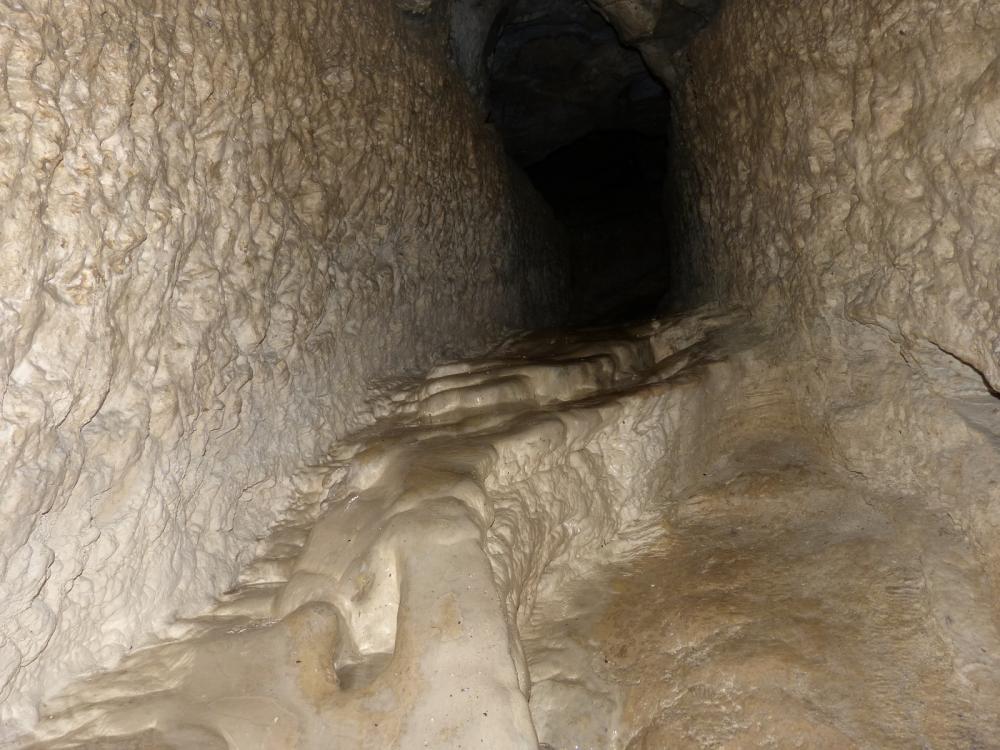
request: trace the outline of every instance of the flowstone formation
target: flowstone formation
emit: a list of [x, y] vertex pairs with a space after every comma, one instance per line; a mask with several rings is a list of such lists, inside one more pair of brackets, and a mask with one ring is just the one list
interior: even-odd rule
[[[2, 5], [0, 101], [0, 508], [0, 747], [101, 749], [524, 748], [1000, 748], [1000, 290], [1000, 128], [1000, 8], [972, 0], [593, 0], [347, 1], [133, 3], [69, 0]], [[568, 294], [559, 231], [445, 61], [446, 45], [483, 103], [492, 73], [507, 95], [520, 158], [539, 159], [579, 125], [556, 96], [564, 70], [592, 72], [569, 96], [592, 128], [604, 115], [669, 147], [672, 253], [647, 267], [671, 269], [672, 305], [709, 301], [686, 314], [617, 327], [517, 334], [483, 357], [470, 354], [507, 332], [558, 321]], [[662, 236], [601, 220], [609, 264], [627, 265], [624, 236]], [[611, 299], [610, 281], [653, 275], [638, 264], [600, 274], [593, 295]], [[554, 110], [520, 117], [510, 92], [523, 84]], [[553, 185], [578, 181], [558, 161], [579, 161], [582, 149], [553, 158]], [[578, 196], [561, 194], [582, 219], [600, 218]], [[555, 55], [554, 77], [541, 86], [531, 72]], [[671, 88], [668, 113], [648, 74]], [[623, 51], [590, 8], [614, 26]]]
[[993, 747], [1000, 718], [1000, 642], [992, 593], [975, 543], [934, 496], [903, 496], [843, 466], [822, 414], [793, 387], [784, 345], [738, 315], [704, 312], [627, 328], [521, 336], [487, 358], [438, 366], [423, 380], [384, 394], [379, 422], [335, 447], [326, 461], [301, 476], [299, 501], [260, 546], [236, 587], [200, 616], [175, 623], [171, 639], [132, 655], [116, 670], [80, 682], [44, 706], [45, 719], [26, 747], [273, 750], [321, 748], [679, 748], [808, 747], [834, 748]]
[[272, 2], [38, 2], [0, 3], [0, 518], [0, 739], [32, 725], [38, 702], [74, 676], [105, 667], [147, 641], [176, 611], [191, 612], [224, 587], [294, 494], [291, 475], [338, 437], [370, 419], [364, 398], [370, 381], [494, 343], [503, 332], [555, 319], [563, 301], [559, 249], [547, 212], [506, 166], [497, 138], [485, 128], [435, 37], [387, 2], [307, 0]]
[[[176, 624], [176, 639], [130, 656], [119, 670], [81, 683], [43, 708], [46, 719], [37, 735], [51, 747], [227, 747], [231, 748], [538, 747], [528, 703], [530, 677], [518, 630], [539, 595], [559, 591], [561, 580], [628, 552], [656, 533], [649, 503], [663, 478], [661, 461], [688, 471], [686, 452], [673, 443], [668, 423], [698, 414], [701, 403], [689, 368], [701, 359], [694, 345], [728, 318], [706, 314], [671, 325], [653, 324], [631, 331], [536, 337], [512, 343], [493, 358], [438, 367], [423, 381], [386, 399], [384, 420], [334, 450], [328, 462], [299, 481], [308, 491], [262, 546], [237, 587], [202, 616]], [[636, 433], [647, 436], [641, 446], [628, 443]]]

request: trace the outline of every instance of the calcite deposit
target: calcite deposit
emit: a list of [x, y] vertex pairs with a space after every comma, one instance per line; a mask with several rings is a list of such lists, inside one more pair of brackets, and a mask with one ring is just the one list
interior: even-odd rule
[[[663, 748], [995, 748], [1000, 738], [1000, 4], [970, 0], [555, 0], [265, 0], [261, 3], [137, 0], [0, 1], [0, 508], [0, 747], [182, 750], [305, 750], [335, 747], [656, 750]], [[602, 311], [661, 287], [668, 268], [673, 289], [654, 317], [598, 328], [562, 331], [571, 275], [591, 269], [574, 304]], [[651, 191], [667, 169], [663, 219], [646, 226], [661, 198], [602, 200], [626, 156], [645, 176], [616, 184]], [[503, 140], [522, 163], [561, 153], [530, 172], [558, 212], [553, 215], [502, 152]], [[649, 146], [622, 146], [621, 134], [649, 133]], [[642, 156], [670, 151], [663, 168]], [[585, 149], [565, 147], [589, 130]]]
[[44, 721], [22, 744], [34, 748], [254, 749], [475, 747], [508, 748], [822, 747], [827, 748], [991, 747], [1000, 717], [1000, 639], [992, 594], [975, 542], [933, 494], [902, 494], [845, 466], [824, 418], [788, 384], [797, 367], [785, 357], [784, 342], [738, 316], [703, 312], [624, 329], [519, 337], [487, 358], [438, 366], [423, 379], [386, 395], [383, 420], [335, 446], [233, 587], [199, 616], [176, 622], [168, 639], [128, 657], [118, 669], [78, 683], [43, 705]]
[[[656, 538], [656, 518], [648, 513], [667, 466], [681, 476], [693, 470], [691, 450], [674, 442], [668, 423], [701, 416], [700, 380], [690, 377], [706, 356], [697, 345], [731, 318], [708, 313], [668, 325], [653, 323], [628, 332], [516, 339], [491, 358], [436, 367], [423, 382], [389, 395], [388, 414], [379, 424], [338, 445], [312, 475], [312, 485], [263, 545], [238, 585], [201, 616], [176, 624], [171, 640], [133, 655], [118, 670], [81, 683], [46, 705], [38, 739], [50, 747], [166, 747], [280, 750], [287, 748], [467, 747], [526, 748], [538, 745], [528, 701], [531, 680], [518, 633], [539, 596], [558, 596], [562, 581]], [[646, 435], [641, 452], [626, 449], [630, 435]]]
[[150, 638], [176, 612], [191, 612], [224, 587], [293, 496], [292, 475], [366, 417], [365, 392], [370, 382], [491, 341], [504, 330], [552, 320], [561, 304], [559, 249], [545, 211], [505, 165], [497, 139], [486, 130], [436, 38], [387, 2], [306, 0], [262, 2], [139, 1], [0, 2], [0, 443], [0, 737], [32, 725], [37, 703], [73, 676], [108, 666]]

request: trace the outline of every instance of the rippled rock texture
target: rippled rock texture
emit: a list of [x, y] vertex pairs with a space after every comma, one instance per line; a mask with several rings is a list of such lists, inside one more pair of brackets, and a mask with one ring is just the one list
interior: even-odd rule
[[517, 198], [496, 142], [479, 124], [462, 85], [443, 65], [444, 55], [388, 2], [303, 0], [244, 3], [78, 1], [46, 2], [0, 3], [0, 218], [0, 495], [3, 523], [0, 532], [0, 735], [32, 723], [36, 702], [73, 675], [107, 665], [145, 640], [174, 610], [192, 610], [225, 586], [256, 540], [289, 502], [293, 469], [365, 419], [364, 386], [373, 378], [426, 362], [443, 351], [482, 345], [506, 327], [540, 322], [558, 305], [561, 286], [546, 215], [526, 193]]
[[[1000, 571], [1000, 308], [997, 289], [1000, 237], [1000, 8], [972, 0], [729, 0], [705, 29], [716, 2], [594, 1], [672, 92], [680, 226], [675, 278], [696, 298], [748, 309], [752, 326], [709, 315], [576, 336], [537, 334], [484, 359], [466, 359], [367, 403], [366, 384], [548, 317], [564, 294], [547, 216], [503, 165], [500, 150], [444, 63], [442, 19], [449, 14], [456, 59], [476, 89], [507, 12], [525, 10], [525, 38], [536, 32], [527, 3], [335, 0], [28, 3], [0, 4], [4, 96], [0, 98], [0, 504], [0, 717], [3, 740], [34, 723], [36, 705], [73, 675], [97, 671], [158, 635], [158, 644], [49, 701], [38, 739], [92, 747], [110, 737], [148, 747], [326, 747], [335, 735], [347, 746], [659, 746], [986, 747], [995, 742]], [[581, 35], [584, 51], [611, 41], [597, 25]]]
[[732, 1], [690, 47], [692, 73], [680, 94], [679, 117], [693, 172], [688, 191], [692, 213], [702, 237], [694, 264], [714, 293], [774, 312], [798, 324], [835, 316], [881, 328], [907, 345], [934, 347], [981, 372], [994, 389], [1000, 385], [1000, 311], [996, 282], [1000, 261], [1000, 189], [996, 183], [1000, 140], [1000, 57], [995, 43], [1000, 25], [1000, 7], [978, 2], [762, 2]]

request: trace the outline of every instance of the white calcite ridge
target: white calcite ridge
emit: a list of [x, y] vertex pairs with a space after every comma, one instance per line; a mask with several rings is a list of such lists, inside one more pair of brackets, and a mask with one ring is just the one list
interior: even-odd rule
[[434, 368], [424, 382], [389, 395], [387, 414], [378, 424], [335, 446], [328, 459], [301, 478], [302, 493], [241, 575], [241, 583], [196, 618], [176, 622], [170, 640], [138, 652], [117, 670], [82, 681], [43, 707], [45, 718], [35, 738], [47, 747], [107, 746], [271, 748], [372, 747], [537, 747], [529, 701], [530, 679], [519, 633], [538, 596], [551, 596], [568, 575], [585, 575], [601, 562], [627, 554], [658, 534], [651, 504], [669, 466], [678, 481], [693, 470], [688, 449], [677, 445], [669, 425], [697, 417], [703, 408], [698, 379], [676, 373], [699, 366], [705, 336], [734, 319], [708, 311], [686, 319], [568, 337], [544, 334], [512, 341], [493, 357]]
[[[484, 357], [457, 357], [506, 331], [556, 318], [564, 296], [557, 235], [446, 66], [435, 2], [128, 3], [67, 1], [0, 5], [0, 337], [0, 601], [0, 746], [275, 750], [329, 747], [653, 748], [674, 747], [993, 747], [1000, 722], [1000, 468], [1000, 319], [997, 293], [1000, 10], [976, 0], [729, 0], [703, 29], [716, 2], [594, 2], [672, 90], [677, 283], [710, 308], [630, 327], [516, 336]], [[450, 6], [457, 61], [481, 96], [483, 45], [504, 2]], [[418, 380], [405, 374], [444, 361]]]
[[[260, 545], [237, 585], [196, 617], [176, 621], [165, 640], [127, 657], [118, 668], [78, 682], [43, 705], [44, 720], [16, 747], [274, 750], [337, 747], [603, 748], [625, 750], [693, 746], [989, 747], [1000, 716], [1000, 639], [990, 581], [977, 540], [932, 486], [894, 484], [862, 472], [838, 447], [837, 412], [822, 414], [791, 383], [799, 364], [787, 358], [787, 343], [736, 315], [708, 311], [626, 328], [518, 337], [488, 357], [436, 367], [423, 380], [384, 393], [382, 419], [334, 446], [326, 460], [300, 475], [297, 502]], [[960, 410], [975, 403], [924, 395], [941, 436], [929, 463], [951, 462], [958, 447], [976, 462], [990, 449], [963, 428]]]

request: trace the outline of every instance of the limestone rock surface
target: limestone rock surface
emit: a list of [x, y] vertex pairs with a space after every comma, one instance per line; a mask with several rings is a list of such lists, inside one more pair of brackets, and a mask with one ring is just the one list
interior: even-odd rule
[[[44, 705], [44, 720], [19, 749], [267, 750], [349, 748], [638, 749], [796, 747], [831, 748], [991, 748], [1000, 718], [1000, 640], [994, 599], [975, 535], [968, 533], [959, 505], [927, 484], [915, 491], [881, 478], [878, 446], [864, 433], [846, 465], [829, 420], [793, 383], [800, 368], [784, 341], [737, 315], [707, 310], [627, 327], [520, 335], [488, 356], [449, 363], [384, 394], [386, 418], [337, 443], [240, 575], [239, 583], [198, 616], [176, 621], [169, 637], [124, 659], [118, 668], [80, 680]], [[940, 470], [962, 453], [969, 463], [951, 467], [959, 477], [991, 456], [941, 397], [920, 393], [926, 414], [909, 420], [937, 431], [921, 460]]]
[[561, 286], [547, 216], [503, 165], [499, 146], [478, 120], [462, 84], [389, 0], [266, 0], [262, 3], [140, 0], [0, 2], [0, 519], [0, 738], [32, 724], [37, 703], [73, 676], [107, 666], [146, 641], [173, 613], [196, 610], [227, 584], [292, 496], [294, 470], [366, 418], [365, 387], [368, 381], [487, 343], [507, 327], [543, 323], [558, 306]]
[[1000, 293], [998, 286], [1000, 231], [1000, 52], [997, 48], [1000, 7], [971, 0], [924, 2], [808, 2], [733, 0], [690, 46], [691, 74], [679, 94], [680, 133], [691, 169], [685, 181], [695, 242], [694, 268], [716, 294], [784, 319], [793, 327], [813, 328], [815, 321], [849, 320], [885, 330], [905, 351], [925, 349], [976, 369], [995, 391], [1000, 385]]
[[543, 332], [514, 338], [488, 358], [456, 361], [430, 370], [425, 379], [386, 394], [386, 418], [333, 446], [326, 461], [315, 466], [289, 513], [261, 543], [254, 561], [241, 572], [240, 583], [199, 616], [176, 621], [167, 638], [126, 658], [119, 668], [79, 681], [44, 706], [45, 720], [17, 748], [108, 748], [273, 750], [330, 748], [492, 748], [510, 750], [539, 747], [527, 696], [532, 682], [519, 634], [539, 597], [560, 599], [564, 581], [591, 573], [600, 562], [626, 557], [658, 535], [649, 507], [670, 468], [678, 479], [697, 470], [691, 444], [674, 440], [671, 425], [697, 420], [706, 405], [695, 370], [712, 355], [706, 337], [738, 319], [707, 310], [681, 320], [655, 321], [624, 330], [596, 329], [568, 335]]
[[1000, 498], [995, 467], [1000, 438], [1000, 274], [1000, 48], [1000, 6], [972, 1], [941, 2], [731, 0], [689, 47], [690, 73], [676, 94], [678, 186], [685, 205], [686, 277], [700, 281], [695, 296], [728, 300], [744, 306], [772, 331], [788, 336], [787, 358], [799, 366], [787, 383], [818, 413], [835, 442], [839, 463], [907, 501], [926, 496], [970, 537], [990, 579], [994, 600], [1000, 583]]

